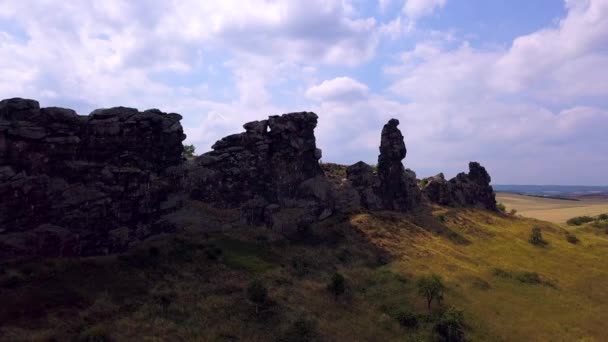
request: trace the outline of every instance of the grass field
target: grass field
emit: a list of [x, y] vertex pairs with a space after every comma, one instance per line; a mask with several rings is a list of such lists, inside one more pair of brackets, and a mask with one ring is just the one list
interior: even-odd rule
[[[249, 229], [219, 234], [189, 233], [155, 238], [125, 255], [79, 259], [62, 259], [8, 266], [0, 271], [0, 341], [167, 341], [434, 341], [433, 326], [444, 308], [452, 306], [464, 312], [467, 339], [471, 341], [604, 341], [608, 316], [608, 266], [604, 261], [608, 251], [608, 234], [588, 227], [571, 230], [581, 242], [575, 244], [567, 242], [565, 229], [551, 223], [476, 210], [451, 209], [436, 207], [432, 213], [424, 211], [412, 214], [382, 213], [362, 213], [346, 217], [335, 217], [312, 226], [310, 231], [293, 241], [264, 230]], [[440, 274], [446, 287], [443, 306], [434, 304], [430, 313], [417, 291], [416, 280], [431, 273]], [[260, 311], [247, 300], [246, 288], [253, 279], [259, 279], [268, 287], [269, 301]], [[346, 277], [347, 292], [336, 300], [325, 288], [335, 271]], [[418, 317], [418, 328], [401, 327], [394, 317], [399, 310], [407, 310]], [[541, 228], [546, 245], [539, 248], [527, 242], [533, 226]]]
[[506, 206], [507, 210], [516, 209], [519, 215], [538, 219], [555, 223], [564, 224], [568, 219], [579, 216], [594, 216], [608, 212], [608, 200], [598, 199], [589, 199], [578, 201], [574, 201], [544, 198], [505, 193], [497, 193], [497, 201], [502, 203]]

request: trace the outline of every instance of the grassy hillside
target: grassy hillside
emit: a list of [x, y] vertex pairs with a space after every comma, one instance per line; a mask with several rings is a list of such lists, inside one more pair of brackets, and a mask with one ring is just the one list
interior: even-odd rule
[[554, 199], [537, 197], [505, 193], [498, 193], [497, 197], [497, 201], [502, 203], [506, 206], [507, 210], [515, 209], [520, 215], [556, 223], [563, 224], [569, 219], [573, 217], [586, 215], [593, 216], [608, 212], [608, 200], [604, 199], [582, 199], [578, 201]]
[[[203, 223], [189, 223], [189, 228], [179, 235], [159, 237], [124, 255], [71, 260], [58, 260], [6, 266], [0, 272], [0, 340], [112, 341], [117, 340], [170, 341], [425, 341], [439, 338], [434, 328], [448, 306], [462, 310], [466, 324], [466, 337], [473, 341], [602, 341], [608, 309], [608, 267], [604, 260], [608, 252], [608, 234], [588, 227], [574, 232], [580, 241], [576, 244], [567, 241], [565, 230], [552, 224], [534, 220], [497, 215], [477, 210], [438, 209], [406, 215], [391, 213], [363, 213], [347, 217], [333, 217], [287, 239], [262, 229], [238, 229], [229, 233], [200, 233]], [[442, 306], [433, 303], [430, 313], [417, 288], [417, 279], [432, 273], [440, 275], [446, 287]], [[259, 305], [251, 301], [246, 290], [254, 279], [260, 280], [268, 290], [268, 301]], [[336, 297], [326, 288], [336, 271], [346, 279], [346, 292]], [[417, 319], [418, 328], [403, 327], [397, 319], [400, 313], [409, 312]], [[533, 227], [540, 227], [546, 245], [537, 246], [528, 242]]]

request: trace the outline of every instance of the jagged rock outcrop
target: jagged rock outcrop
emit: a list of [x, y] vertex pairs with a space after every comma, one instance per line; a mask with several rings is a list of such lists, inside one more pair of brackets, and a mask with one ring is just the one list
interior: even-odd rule
[[392, 118], [383, 128], [381, 136], [380, 153], [376, 170], [361, 161], [347, 168], [347, 173], [349, 181], [358, 192], [361, 198], [361, 205], [366, 208], [372, 210], [382, 209], [386, 210], [407, 211], [414, 208], [420, 204], [421, 196], [416, 180], [416, 175], [410, 170], [405, 170], [402, 161], [405, 157], [407, 152], [403, 136], [398, 127], [399, 121]]
[[41, 255], [46, 256], [102, 254], [120, 250], [164, 227], [158, 221], [173, 187], [163, 176], [164, 170], [181, 162], [182, 142], [185, 138], [180, 122], [181, 116], [177, 114], [166, 114], [154, 109], [141, 112], [135, 109], [122, 107], [95, 110], [88, 116], [81, 116], [69, 109], [51, 107], [42, 109], [36, 101], [16, 98], [0, 101], [0, 207], [0, 259], [4, 260], [25, 255]]
[[[318, 161], [321, 157], [321, 150], [317, 148], [314, 133], [318, 118], [316, 114], [308, 112], [269, 116], [268, 120], [250, 122], [244, 125], [245, 132], [228, 136], [215, 143], [212, 147], [213, 151], [204, 154], [196, 159], [196, 167], [189, 171], [188, 184], [192, 197], [225, 208], [241, 208], [244, 220], [252, 224], [266, 223], [278, 230], [295, 229], [299, 221], [311, 221], [331, 215], [333, 208], [331, 204], [331, 191], [329, 183], [325, 178]], [[286, 208], [290, 208], [296, 223], [284, 218]]]
[[383, 202], [383, 208], [389, 210], [406, 211], [415, 207], [420, 204], [420, 193], [416, 181], [416, 175], [411, 171], [406, 172], [403, 165], [402, 161], [406, 156], [407, 151], [405, 145], [403, 136], [398, 128], [399, 121], [395, 119], [391, 119], [383, 128], [381, 137], [380, 154], [378, 158], [378, 177], [380, 181], [380, 196]]
[[490, 184], [491, 178], [484, 167], [475, 161], [469, 164], [469, 173], [461, 173], [449, 181], [446, 181], [443, 174], [428, 178], [423, 180], [423, 194], [432, 202], [442, 205], [460, 207], [473, 207], [496, 211], [497, 210], [495, 194]]

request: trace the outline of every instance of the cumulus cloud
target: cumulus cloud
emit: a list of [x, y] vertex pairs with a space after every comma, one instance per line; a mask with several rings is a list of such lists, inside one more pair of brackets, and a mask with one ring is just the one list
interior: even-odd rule
[[324, 81], [322, 83], [309, 88], [306, 92], [306, 96], [319, 101], [342, 102], [352, 102], [362, 100], [367, 97], [369, 90], [367, 86], [349, 77], [338, 77], [333, 79]]
[[440, 9], [445, 5], [447, 0], [406, 0], [403, 7], [403, 11], [409, 18], [414, 19], [433, 13], [436, 9]]
[[388, 21], [376, 19], [356, 0], [239, 1], [231, 0], [216, 2], [187, 0], [176, 2], [89, 1], [69, 2], [17, 1], [0, 0], [0, 98], [19, 96], [40, 99], [43, 105], [69, 106], [85, 113], [96, 107], [123, 105], [144, 108], [155, 107], [184, 114], [183, 124], [189, 138], [202, 152], [224, 135], [242, 130], [242, 123], [289, 111], [312, 110], [319, 114], [318, 141], [326, 160], [348, 163], [359, 161], [376, 162], [381, 127], [392, 117], [399, 118], [409, 151], [405, 163], [424, 177], [444, 170], [449, 176], [465, 169], [468, 160], [478, 160], [487, 166], [496, 182], [579, 183], [581, 173], [586, 183], [607, 183], [603, 175], [608, 174], [608, 143], [603, 129], [608, 123], [608, 2], [604, 0], [565, 1], [566, 16], [542, 29], [517, 37], [505, 46], [471, 44], [445, 31], [424, 30], [420, 19], [446, 7], [446, 0], [378, 0], [383, 19], [393, 7], [403, 9]]

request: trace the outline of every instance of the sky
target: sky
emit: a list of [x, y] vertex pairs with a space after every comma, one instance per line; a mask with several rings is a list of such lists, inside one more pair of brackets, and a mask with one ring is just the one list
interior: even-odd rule
[[399, 118], [408, 151], [404, 164], [423, 178], [443, 171], [448, 178], [467, 169], [468, 161], [476, 160], [487, 168], [496, 184], [553, 184], [608, 185], [608, 0], [236, 0], [60, 1], [0, 0], [0, 98], [20, 97], [37, 99], [43, 106], [62, 106], [87, 114], [97, 108], [124, 106], [181, 113], [187, 139], [201, 154], [222, 136], [243, 131], [242, 124], [282, 113], [310, 110], [318, 114], [317, 144], [323, 151], [322, 161], [350, 164], [360, 161], [376, 163], [382, 126], [391, 118]]

